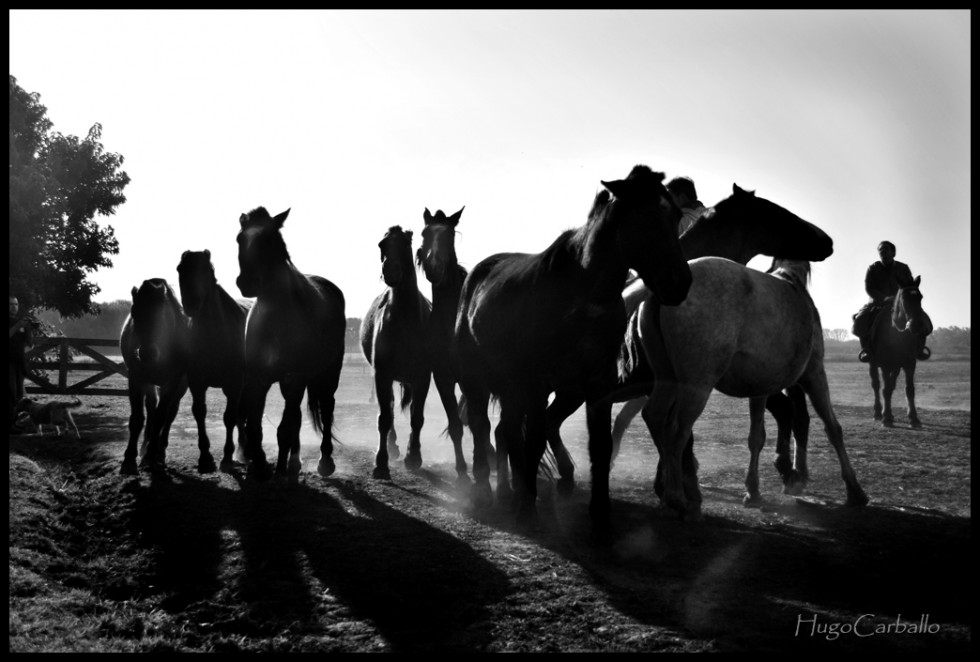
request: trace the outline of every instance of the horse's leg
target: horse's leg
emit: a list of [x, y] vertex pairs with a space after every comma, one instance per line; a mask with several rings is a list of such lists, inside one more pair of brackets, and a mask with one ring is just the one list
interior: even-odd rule
[[618, 455], [623, 437], [635, 416], [642, 411], [648, 400], [648, 396], [642, 396], [627, 401], [619, 411], [613, 423], [612, 436], [612, 460], [614, 461]]
[[547, 441], [555, 457], [560, 478], [556, 487], [561, 494], [570, 494], [574, 488], [574, 463], [560, 435], [560, 429], [563, 422], [577, 410], [584, 402], [583, 398], [569, 392], [557, 391], [551, 404], [547, 406], [546, 415], [546, 433]]
[[480, 507], [489, 506], [493, 501], [493, 495], [489, 480], [490, 470], [487, 451], [490, 446], [491, 427], [488, 412], [490, 395], [488, 391], [481, 387], [464, 390], [463, 396], [466, 400], [467, 422], [473, 437], [473, 470], [474, 482], [472, 499], [475, 506]]
[[189, 385], [192, 398], [192, 412], [197, 425], [199, 453], [198, 473], [213, 473], [217, 468], [210, 450], [210, 442], [206, 430], [206, 416], [207, 412], [206, 399], [207, 385], [196, 380]]
[[915, 396], [914, 377], [916, 366], [915, 360], [911, 360], [904, 368], [906, 386], [905, 390], [907, 405], [908, 417], [910, 424], [913, 428], [921, 428], [922, 424], [917, 414], [915, 403]]
[[281, 476], [292, 477], [298, 476], [302, 469], [302, 461], [300, 455], [300, 431], [302, 424], [302, 402], [307, 385], [298, 379], [283, 378], [280, 382], [280, 391], [284, 400], [284, 407], [282, 419], [277, 429], [277, 439], [279, 449], [275, 473]]
[[892, 409], [892, 397], [896, 386], [898, 374], [900, 368], [889, 368], [883, 371], [883, 396], [884, 406], [882, 418], [882, 424], [886, 427], [893, 427], [894, 419]]
[[[666, 396], [666, 402], [656, 406], [666, 408], [666, 416], [659, 415], [663, 424], [657, 424], [662, 439], [659, 443], [663, 465], [663, 501], [665, 505], [676, 510], [686, 519], [695, 521], [700, 519], [702, 498], [697, 483], [697, 467], [693, 453], [693, 425], [703, 410], [711, 393], [711, 388], [699, 388], [689, 385], [668, 385], [663, 392], [657, 384], [650, 401]], [[644, 417], [647, 418], [649, 404], [644, 409]], [[648, 420], [652, 435], [655, 431]]]
[[745, 480], [746, 492], [743, 498], [743, 505], [747, 506], [758, 505], [761, 501], [758, 473], [759, 457], [764, 446], [766, 437], [764, 422], [764, 414], [767, 396], [749, 398], [750, 420], [750, 429], [748, 437], [748, 444], [750, 452], [750, 461]]
[[663, 447], [666, 421], [670, 408], [670, 397], [666, 384], [658, 390], [655, 387], [653, 396], [646, 398], [642, 411], [642, 416], [658, 453], [658, 459], [654, 482], [654, 490], [662, 505], [664, 498], [663, 478], [664, 470], [664, 464]]
[[459, 416], [458, 403], [455, 394], [455, 383], [450, 375], [441, 369], [432, 373], [436, 388], [448, 420], [448, 433], [453, 444], [455, 459], [455, 465], [457, 473], [457, 482], [468, 482], [467, 465], [462, 448], [463, 424]]
[[147, 428], [147, 452], [143, 463], [151, 470], [162, 470], [166, 463], [166, 451], [169, 441], [169, 432], [178, 411], [180, 402], [188, 387], [187, 376], [181, 376], [161, 386], [159, 402], [153, 415], [149, 417]]
[[128, 383], [128, 393], [131, 409], [128, 426], [130, 435], [120, 472], [125, 475], [138, 475], [137, 454], [138, 440], [144, 426], [146, 418], [144, 411], [144, 386], [134, 379], [130, 379]]
[[239, 436], [239, 455], [244, 451], [243, 445], [244, 441], [242, 421], [240, 417], [240, 393], [241, 389], [237, 386], [227, 386], [222, 388], [226, 401], [226, 405], [223, 418], [226, 434], [226, 439], [223, 449], [223, 453], [220, 467], [222, 471], [230, 471], [235, 465], [235, 450], [234, 435], [237, 428]]
[[810, 418], [806, 402], [806, 395], [801, 386], [795, 384], [786, 390], [786, 392], [793, 404], [792, 413], [792, 425], [796, 451], [795, 456], [793, 476], [801, 491], [809, 480], [807, 460], [807, 453]]
[[497, 471], [496, 502], [501, 505], [513, 504], [513, 491], [510, 479], [510, 471], [513, 467], [515, 478], [519, 483], [523, 478], [523, 473], [515, 466], [519, 464], [519, 455], [522, 456], [524, 451], [524, 425], [526, 406], [520, 398], [502, 395], [499, 399], [500, 419], [495, 430]]
[[822, 364], [808, 366], [799, 383], [806, 392], [815, 411], [823, 422], [829, 440], [837, 454], [841, 467], [841, 471], [848, 493], [847, 504], [856, 506], [868, 504], [868, 498], [859, 484], [846, 452], [843, 439], [842, 429], [835, 415], [830, 401], [829, 388], [825, 371]]
[[271, 384], [252, 377], [247, 377], [242, 397], [245, 413], [246, 442], [248, 446], [248, 463], [247, 476], [257, 480], [266, 480], [271, 477], [271, 473], [262, 444], [263, 438], [263, 430], [262, 425], [267, 395]]
[[388, 435], [393, 426], [394, 415], [393, 410], [394, 405], [393, 382], [387, 377], [375, 371], [375, 388], [376, 398], [379, 408], [378, 425], [379, 441], [375, 467], [372, 474], [374, 478], [387, 480], [391, 479], [389, 466]]
[[412, 401], [410, 407], [410, 424], [411, 428], [408, 451], [404, 460], [405, 467], [411, 471], [416, 471], [421, 467], [422, 463], [420, 444], [421, 431], [424, 424], [424, 407], [431, 381], [431, 375], [427, 370], [423, 378], [418, 379], [411, 385], [412, 391]]
[[[523, 478], [518, 485], [519, 504], [518, 521], [524, 526], [536, 526], [539, 520], [536, 507], [537, 491], [537, 474], [548, 440], [548, 426], [549, 428], [547, 393], [541, 393], [530, 399], [526, 416], [523, 461]], [[567, 452], [562, 446], [561, 451]], [[517, 476], [517, 467], [514, 474]]]
[[322, 427], [321, 431], [320, 454], [317, 469], [319, 475], [325, 477], [332, 475], [335, 470], [335, 463], [332, 457], [333, 451], [333, 425], [336, 402], [336, 391], [339, 385], [343, 364], [343, 357], [341, 354], [337, 361], [323, 372], [315, 377], [308, 387], [308, 397], [318, 401], [319, 410]]
[[882, 404], [880, 396], [880, 388], [879, 369], [877, 364], [873, 360], [869, 366], [869, 370], [874, 397], [873, 414], [874, 420], [881, 420], [882, 416]]
[[[777, 392], [768, 396], [765, 402], [765, 409], [771, 413], [777, 424], [776, 458], [774, 464], [782, 479], [785, 493], [791, 493], [791, 489], [793, 474], [793, 462], [790, 444], [791, 440], [792, 428], [793, 403], [787, 395], [781, 392]], [[750, 403], [750, 421], [751, 419], [751, 401]], [[751, 447], [751, 432], [750, 434], [750, 449]]]
[[611, 420], [612, 401], [607, 399], [600, 399], [586, 405], [586, 411], [588, 434], [588, 447], [591, 467], [592, 488], [589, 508], [594, 533], [601, 536], [607, 535], [611, 530], [611, 503], [609, 489], [609, 476], [611, 467], [612, 449]]

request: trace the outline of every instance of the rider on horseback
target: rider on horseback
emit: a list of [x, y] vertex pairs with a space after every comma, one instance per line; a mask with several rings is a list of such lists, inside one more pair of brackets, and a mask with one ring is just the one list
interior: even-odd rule
[[[900, 288], [912, 284], [913, 278], [910, 269], [907, 264], [895, 260], [896, 249], [894, 244], [887, 240], [879, 243], [878, 248], [880, 260], [868, 266], [865, 278], [865, 289], [871, 300], [865, 304], [853, 317], [852, 333], [860, 339], [861, 351], [858, 358], [863, 362], [871, 361], [870, 347], [873, 323], [878, 312], [889, 305]], [[931, 356], [931, 352], [925, 345], [925, 339], [923, 336], [917, 359], [926, 360]]]

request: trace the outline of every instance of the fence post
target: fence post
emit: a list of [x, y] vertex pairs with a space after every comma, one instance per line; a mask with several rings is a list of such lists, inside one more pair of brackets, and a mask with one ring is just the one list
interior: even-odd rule
[[69, 348], [67, 339], [61, 339], [59, 343], [59, 390], [64, 392], [67, 387], [67, 382], [68, 364], [70, 357]]

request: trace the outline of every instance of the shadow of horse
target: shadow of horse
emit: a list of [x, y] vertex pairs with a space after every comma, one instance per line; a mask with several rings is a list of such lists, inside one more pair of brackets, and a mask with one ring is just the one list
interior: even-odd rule
[[[509, 581], [497, 567], [456, 537], [385, 505], [347, 480], [332, 478], [308, 487], [305, 474], [296, 484], [277, 483], [271, 491], [246, 482], [242, 489], [228, 488], [215, 478], [178, 474], [173, 482], [135, 488], [135, 522], [144, 544], [156, 551], [152, 574], [142, 580], [164, 595], [163, 608], [195, 622], [206, 622], [227, 633], [230, 642], [251, 636], [270, 637], [285, 630], [294, 633], [281, 652], [344, 652], [360, 646], [352, 636], [377, 638], [379, 649], [395, 653], [479, 650], [491, 641], [493, 623], [489, 608], [510, 593]], [[393, 539], [413, 542], [405, 545], [391, 545]], [[240, 579], [229, 584], [229, 575]]]
[[[871, 357], [869, 370], [874, 397], [874, 418], [887, 427], [894, 426], [894, 416], [892, 412], [892, 396], [896, 386], [899, 373], [905, 371], [905, 392], [910, 425], [914, 428], [922, 427], [915, 405], [915, 391], [914, 378], [918, 354], [922, 339], [933, 331], [932, 322], [921, 306], [922, 296], [920, 288], [921, 277], [917, 275], [912, 284], [900, 288], [890, 303], [876, 314], [870, 333], [870, 343]], [[884, 387], [880, 392], [879, 370]], [[882, 395], [885, 404], [882, 409]]]

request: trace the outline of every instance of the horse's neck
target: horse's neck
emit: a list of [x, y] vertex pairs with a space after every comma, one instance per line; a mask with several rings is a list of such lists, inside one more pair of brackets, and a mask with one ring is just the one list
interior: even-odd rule
[[569, 249], [581, 268], [585, 281], [584, 285], [591, 296], [598, 298], [615, 295], [620, 296], [629, 273], [628, 267], [623, 260], [615, 243], [615, 235], [608, 223], [599, 222], [588, 224], [568, 235]]
[[723, 224], [714, 224], [708, 231], [686, 232], [680, 236], [679, 241], [682, 253], [687, 260], [712, 256], [725, 258], [744, 265], [759, 253], [748, 246], [744, 237], [722, 229], [728, 227]]
[[456, 325], [456, 310], [459, 306], [459, 299], [463, 290], [463, 281], [466, 277], [466, 270], [455, 264], [449, 267], [445, 278], [437, 285], [432, 285], [432, 316], [441, 326], [452, 328]]
[[294, 266], [291, 261], [287, 260], [271, 268], [270, 276], [256, 296], [257, 300], [265, 300], [272, 303], [296, 303], [305, 304], [305, 299], [314, 288], [307, 277]]

